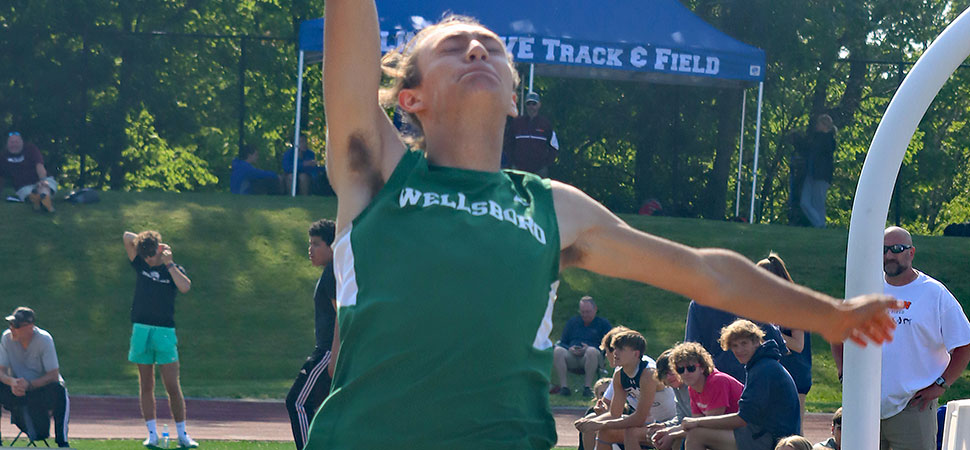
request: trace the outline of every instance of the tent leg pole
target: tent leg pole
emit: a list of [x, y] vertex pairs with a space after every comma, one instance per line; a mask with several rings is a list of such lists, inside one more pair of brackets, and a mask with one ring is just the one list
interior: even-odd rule
[[740, 138], [739, 145], [738, 168], [736, 187], [735, 217], [739, 217], [740, 210], [742, 175], [743, 147], [744, 137], [745, 135], [744, 124], [746, 112], [746, 89], [742, 87], [742, 107], [740, 125]]
[[534, 64], [530, 63], [529, 80], [529, 93], [534, 92], [533, 86], [534, 78]]
[[759, 82], [758, 93], [758, 99], [756, 125], [755, 149], [752, 173], [752, 184], [751, 201], [749, 213], [749, 223], [753, 223], [756, 191], [757, 183], [757, 173], [760, 148], [761, 120], [762, 116], [763, 91], [763, 81]]
[[297, 172], [299, 157], [299, 140], [301, 129], [301, 117], [302, 95], [303, 76], [304, 66], [304, 51], [300, 50], [298, 58], [298, 79], [296, 99], [295, 126], [293, 145], [294, 158], [292, 170], [293, 175], [292, 177], [291, 196], [296, 197], [297, 183], [298, 176]]

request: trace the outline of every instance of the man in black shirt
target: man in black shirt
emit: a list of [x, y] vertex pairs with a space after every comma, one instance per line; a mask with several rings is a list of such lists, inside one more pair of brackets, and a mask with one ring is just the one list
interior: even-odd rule
[[333, 362], [336, 358], [339, 347], [338, 335], [339, 329], [336, 322], [335, 291], [336, 285], [332, 263], [333, 253], [331, 248], [335, 235], [335, 222], [323, 218], [313, 223], [309, 229], [309, 259], [314, 267], [326, 266], [316, 285], [314, 296], [316, 346], [313, 352], [307, 359], [290, 390], [285, 402], [290, 418], [295, 443], [298, 450], [303, 450], [314, 414], [323, 401], [329, 394], [333, 369]]
[[199, 446], [185, 431], [185, 404], [179, 381], [179, 366], [174, 318], [174, 305], [177, 292], [187, 293], [192, 285], [182, 267], [173, 262], [172, 250], [170, 246], [161, 242], [161, 235], [155, 231], [144, 231], [136, 235], [131, 232], [124, 232], [123, 242], [132, 267], [136, 273], [136, 285], [131, 311], [131, 319], [133, 323], [129, 360], [138, 365], [140, 390], [140, 404], [149, 434], [143, 445], [150, 448], [158, 448], [159, 442], [155, 419], [154, 366], [158, 365], [169, 400], [170, 407], [178, 435], [179, 447], [194, 448]]

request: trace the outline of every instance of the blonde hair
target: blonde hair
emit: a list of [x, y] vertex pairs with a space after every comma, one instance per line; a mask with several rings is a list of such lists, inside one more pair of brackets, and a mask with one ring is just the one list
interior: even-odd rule
[[[420, 85], [422, 81], [422, 75], [418, 66], [418, 49], [425, 39], [435, 31], [445, 27], [458, 24], [471, 25], [488, 29], [474, 18], [468, 16], [453, 14], [448, 14], [437, 23], [423, 28], [401, 48], [392, 50], [383, 56], [381, 60], [381, 70], [390, 80], [379, 92], [379, 100], [382, 107], [391, 108], [398, 106], [398, 95], [401, 90], [414, 88]], [[409, 124], [414, 127], [415, 133], [403, 137], [407, 143], [417, 148], [424, 148], [423, 126], [417, 116], [398, 107], [395, 114], [400, 113], [402, 117], [402, 122]], [[502, 41], [502, 46], [508, 57], [509, 64], [513, 77], [513, 86], [517, 87], [519, 83], [518, 73], [515, 69], [512, 56]]]
[[709, 352], [701, 345], [695, 342], [685, 342], [677, 345], [672, 349], [669, 358], [669, 370], [675, 370], [675, 367], [683, 363], [695, 362], [703, 367], [705, 375], [710, 375], [715, 368], [713, 360]]
[[751, 321], [743, 319], [739, 319], [722, 328], [719, 341], [720, 345], [723, 350], [728, 350], [732, 341], [739, 339], [750, 339], [757, 343], [763, 341], [765, 334], [763, 330]]
[[812, 450], [812, 443], [807, 439], [798, 435], [793, 435], [780, 439], [775, 447], [775, 450], [781, 450], [786, 447], [790, 447], [795, 450]]

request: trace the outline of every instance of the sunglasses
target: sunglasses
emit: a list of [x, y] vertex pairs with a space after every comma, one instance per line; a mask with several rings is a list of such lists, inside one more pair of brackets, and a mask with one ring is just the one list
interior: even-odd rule
[[8, 133], [8, 137], [17, 136], [21, 136], [21, 133], [19, 132], [13, 131], [15, 132], [10, 132]]
[[900, 244], [893, 244], [895, 245], [884, 246], [884, 254], [891, 251], [894, 254], [898, 254], [903, 252], [913, 247], [912, 245]]
[[694, 373], [697, 369], [697, 365], [695, 364], [696, 365], [682, 366], [684, 367], [679, 366], [675, 369], [678, 374], [682, 374], [686, 371], [685, 370], [689, 373]]

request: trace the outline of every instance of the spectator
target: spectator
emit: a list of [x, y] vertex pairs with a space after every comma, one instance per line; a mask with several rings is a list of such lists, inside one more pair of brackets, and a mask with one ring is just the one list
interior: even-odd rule
[[764, 332], [754, 323], [740, 318], [722, 330], [721, 337], [722, 348], [731, 350], [740, 362], [744, 363], [747, 373], [747, 382], [744, 386], [736, 413], [698, 418], [685, 418], [681, 425], [687, 432], [686, 449], [691, 450], [708, 448], [713, 450], [728, 449], [772, 450], [781, 438], [801, 433], [797, 392], [792, 378], [778, 361], [781, 356], [775, 340], [764, 341]]
[[[688, 386], [691, 412], [690, 417], [718, 416], [737, 412], [743, 389], [743, 385], [731, 376], [716, 369], [711, 356], [701, 345], [695, 342], [686, 342], [677, 345], [672, 350], [668, 363]], [[687, 436], [683, 423], [686, 417], [679, 424], [656, 431], [652, 437], [658, 448], [680, 448], [679, 442]]]
[[657, 367], [656, 376], [659, 382], [671, 389], [675, 395], [676, 416], [667, 421], [648, 425], [646, 432], [656, 448], [663, 450], [670, 450], [672, 443], [672, 439], [663, 439], [664, 435], [656, 436], [657, 440], [653, 439], [657, 432], [669, 428], [677, 427], [685, 417], [692, 417], [689, 389], [683, 381], [671, 367], [670, 357], [674, 349], [667, 349], [656, 360]]
[[810, 441], [802, 436], [794, 435], [780, 439], [774, 449], [775, 450], [812, 450], [812, 445]]
[[554, 349], [554, 367], [560, 382], [559, 386], [555, 386], [550, 390], [551, 394], [560, 394], [568, 397], [570, 393], [567, 382], [567, 369], [584, 371], [585, 378], [583, 396], [592, 397], [592, 383], [603, 360], [603, 355], [596, 346], [611, 327], [607, 320], [597, 316], [597, 309], [595, 301], [589, 296], [583, 296], [579, 303], [579, 315], [571, 317], [565, 326], [560, 340]]
[[332, 220], [323, 219], [315, 222], [309, 227], [309, 241], [308, 254], [312, 265], [316, 267], [324, 267], [315, 287], [314, 298], [315, 337], [316, 343], [314, 350], [305, 362], [285, 399], [285, 404], [290, 417], [291, 426], [297, 450], [302, 450], [307, 439], [310, 423], [317, 409], [330, 392], [333, 370], [333, 362], [339, 348], [339, 328], [336, 322], [336, 283], [332, 264], [333, 254], [331, 247], [335, 233], [335, 224]]
[[812, 447], [813, 450], [841, 450], [842, 418], [842, 409], [841, 407], [837, 409], [832, 418], [831, 437], [825, 441], [819, 442]]
[[12, 314], [6, 317], [9, 326], [0, 339], [0, 404], [12, 411], [26, 406], [33, 426], [44, 426], [46, 431], [49, 426], [48, 412], [53, 411], [55, 430], [55, 441], [59, 447], [68, 447], [69, 398], [59, 371], [59, 364], [53, 338], [47, 331], [35, 326], [35, 314], [31, 308], [20, 306]]
[[[301, 195], [309, 195], [314, 186], [318, 186], [322, 182], [326, 183], [325, 169], [317, 163], [315, 152], [309, 148], [307, 137], [304, 135], [300, 135], [299, 142], [300, 158], [297, 164], [298, 182], [298, 193]], [[292, 187], [292, 178], [294, 159], [294, 151], [292, 147], [283, 154], [283, 171], [286, 176], [286, 191], [289, 192]]]
[[[882, 448], [933, 450], [936, 446], [938, 398], [960, 377], [970, 360], [970, 324], [960, 304], [942, 283], [915, 269], [912, 265], [916, 250], [909, 232], [899, 227], [889, 227], [884, 232], [884, 292], [904, 301], [904, 307], [891, 312], [897, 324], [893, 340], [884, 344], [882, 351], [881, 408], [880, 444]], [[842, 368], [841, 346], [833, 346], [835, 361], [841, 378]]]
[[[719, 342], [721, 329], [740, 318], [734, 314], [691, 301], [689, 307], [686, 321], [685, 342], [699, 342], [711, 356], [718, 371], [726, 373], [742, 383], [745, 383], [746, 374], [743, 366], [731, 352], [721, 348]], [[783, 354], [788, 353], [780, 328], [772, 324], [759, 323], [762, 330], [766, 333], [767, 339], [775, 341]]]
[[825, 203], [828, 189], [831, 184], [834, 170], [834, 154], [836, 150], [835, 134], [837, 130], [831, 117], [826, 114], [819, 114], [812, 122], [812, 128], [803, 135], [794, 137], [794, 143], [797, 155], [804, 160], [805, 167], [804, 176], [799, 197], [799, 204], [803, 213], [813, 227], [824, 228], [826, 224], [826, 207]]
[[[783, 328], [781, 330], [784, 341], [790, 352], [782, 357], [780, 361], [792, 377], [795, 383], [799, 398], [800, 406], [800, 418], [804, 421], [805, 405], [805, 399], [812, 386], [812, 373], [811, 338], [810, 334], [802, 330]], [[758, 262], [758, 266], [790, 282], [792, 279], [783, 260], [773, 252], [768, 257]]]
[[258, 152], [254, 147], [247, 145], [242, 145], [239, 150], [238, 156], [232, 162], [232, 171], [230, 181], [230, 191], [234, 194], [280, 194], [280, 178], [275, 172], [257, 169], [254, 165], [258, 156]]
[[[54, 212], [53, 197], [58, 188], [57, 182], [48, 174], [42, 154], [34, 144], [24, 141], [19, 132], [9, 132], [5, 151], [0, 156], [0, 178], [9, 177], [13, 184], [17, 198], [22, 202], [29, 199], [33, 206], [34, 210], [40, 210], [41, 206], [48, 212]], [[0, 180], [0, 191], [3, 187], [3, 182]]]
[[[643, 358], [646, 347], [646, 341], [640, 333], [633, 331], [625, 331], [614, 336], [612, 343], [614, 350], [614, 360], [619, 369], [615, 371], [611, 386], [622, 386], [626, 395], [623, 401], [615, 399], [610, 404], [609, 413], [594, 417], [586, 417], [576, 422], [575, 426], [584, 434], [598, 432], [597, 440], [604, 443], [623, 442], [626, 448], [636, 448], [640, 442], [648, 442], [645, 425], [658, 420], [668, 420], [675, 415], [672, 394], [669, 402], [661, 403], [664, 411], [653, 409], [656, 392], [665, 390], [662, 386], [658, 389], [658, 383], [650, 366], [653, 361]], [[627, 405], [633, 413], [623, 414]], [[613, 433], [606, 433], [612, 429]]]
[[[583, 418], [589, 418], [608, 413], [613, 396], [612, 377], [600, 379], [606, 381], [603, 397], [595, 402], [591, 412], [587, 411]], [[624, 326], [616, 326], [609, 330], [601, 339], [600, 348], [604, 355], [607, 362], [611, 367], [615, 367], [614, 350], [612, 343], [614, 336], [631, 330]], [[596, 437], [596, 433], [585, 434], [580, 430], [579, 435], [580, 448], [587, 448], [592, 449], [596, 447], [595, 441]], [[629, 414], [633, 410], [625, 409], [624, 413]]]
[[[584, 414], [584, 417], [594, 417], [608, 412], [609, 407], [604, 398], [605, 392], [612, 382], [612, 378], [604, 377], [596, 381], [593, 388], [594, 394], [591, 405]], [[592, 434], [593, 438], [593, 442], [588, 448], [585, 444], [582, 431], [579, 434], [579, 445], [578, 450], [595, 449], [595, 433]]]
[[161, 241], [161, 237], [157, 231], [144, 231], [136, 235], [131, 232], [124, 232], [123, 239], [125, 250], [136, 275], [135, 291], [131, 309], [132, 333], [128, 360], [137, 365], [139, 377], [141, 410], [148, 430], [148, 438], [142, 443], [147, 447], [158, 447], [159, 438], [157, 431], [154, 390], [155, 382], [155, 365], [159, 367], [177, 432], [179, 445], [186, 448], [195, 448], [199, 445], [186, 433], [186, 410], [179, 379], [180, 367], [174, 318], [176, 292], [187, 293], [191, 287], [191, 282], [180, 265], [174, 263], [171, 247]]
[[509, 146], [507, 150], [512, 168], [525, 171], [531, 172], [543, 177], [548, 177], [548, 167], [555, 162], [559, 148], [558, 140], [551, 123], [545, 116], [539, 115], [541, 104], [539, 94], [530, 91], [526, 96], [525, 110], [526, 114], [513, 119], [507, 131], [511, 131], [511, 136], [508, 140]]

